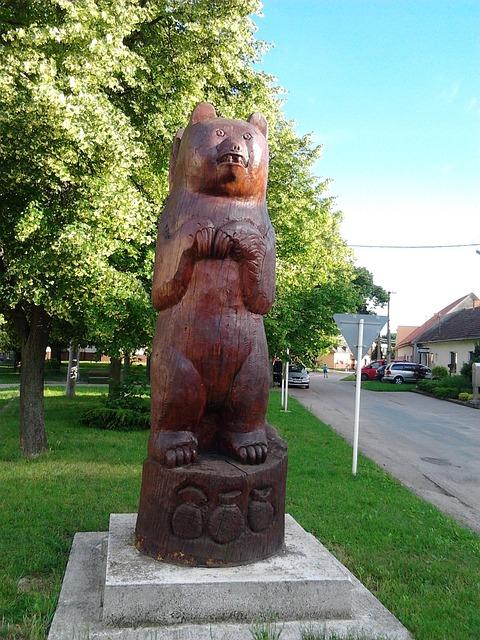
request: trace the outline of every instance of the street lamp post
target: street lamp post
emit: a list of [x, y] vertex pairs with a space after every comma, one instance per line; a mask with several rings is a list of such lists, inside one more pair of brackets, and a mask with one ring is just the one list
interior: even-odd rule
[[386, 361], [389, 365], [391, 361], [391, 342], [390, 321], [390, 300], [391, 294], [397, 293], [393, 291], [388, 291], [387, 308], [387, 348]]

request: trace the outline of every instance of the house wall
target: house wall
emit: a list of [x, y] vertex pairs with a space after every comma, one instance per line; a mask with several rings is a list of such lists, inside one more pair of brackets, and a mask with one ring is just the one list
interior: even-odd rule
[[437, 342], [423, 342], [422, 345], [429, 348], [431, 356], [431, 366], [443, 366], [447, 367], [450, 363], [450, 353], [453, 352], [456, 354], [456, 372], [459, 373], [463, 364], [470, 361], [470, 353], [468, 352], [474, 351], [475, 345], [478, 340], [457, 340], [459, 341]]
[[395, 360], [408, 361], [412, 361], [413, 355], [413, 348], [410, 344], [406, 346], [397, 348], [395, 351]]
[[338, 347], [337, 349], [325, 355], [321, 356], [317, 359], [317, 364], [321, 367], [325, 362], [330, 369], [350, 370], [352, 363], [352, 358], [349, 350], [344, 351], [343, 347]]

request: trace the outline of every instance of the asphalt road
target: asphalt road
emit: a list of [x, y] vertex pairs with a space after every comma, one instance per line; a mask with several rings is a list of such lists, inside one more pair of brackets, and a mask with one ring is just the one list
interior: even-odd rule
[[[480, 533], [480, 410], [466, 407], [414, 393], [390, 392], [375, 392], [362, 390], [361, 396], [359, 450], [375, 461], [416, 493]], [[310, 390], [290, 389], [291, 393], [318, 417], [351, 442], [353, 437], [353, 419], [355, 383], [340, 381], [346, 375], [332, 372], [326, 380], [322, 374], [311, 374]]]

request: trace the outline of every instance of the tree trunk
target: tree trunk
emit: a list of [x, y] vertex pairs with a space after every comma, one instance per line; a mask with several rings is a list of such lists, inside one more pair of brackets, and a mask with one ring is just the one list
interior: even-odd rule
[[79, 369], [79, 348], [77, 343], [71, 342], [69, 350], [69, 358], [67, 374], [66, 387], [66, 397], [74, 397], [75, 395], [76, 384], [78, 379]]
[[16, 325], [22, 338], [20, 390], [20, 441], [23, 454], [27, 457], [34, 457], [49, 449], [45, 430], [44, 407], [44, 387], [45, 355], [49, 333], [49, 318], [44, 309], [40, 307], [33, 306], [29, 320], [23, 310], [17, 310], [20, 316]]
[[110, 356], [110, 370], [109, 393], [109, 397], [114, 397], [121, 383], [121, 368], [122, 364], [120, 359], [122, 358]]
[[131, 370], [131, 355], [132, 354], [128, 353], [124, 355], [123, 376], [123, 381], [127, 381], [129, 379]]

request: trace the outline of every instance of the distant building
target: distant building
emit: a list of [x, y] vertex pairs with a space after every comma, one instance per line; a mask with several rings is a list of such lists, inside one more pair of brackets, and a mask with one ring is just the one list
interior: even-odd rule
[[429, 366], [435, 366], [440, 365], [448, 367], [452, 373], [459, 371], [464, 362], [470, 362], [476, 343], [480, 342], [480, 300], [475, 294], [471, 293], [456, 300], [435, 314], [422, 325], [418, 327], [400, 339], [400, 326], [397, 332], [397, 344], [395, 352], [395, 359], [418, 362]]
[[320, 366], [325, 362], [330, 369], [351, 370], [354, 368], [354, 361], [346, 342], [343, 337], [339, 336], [338, 345], [327, 354], [318, 358], [318, 362]]

